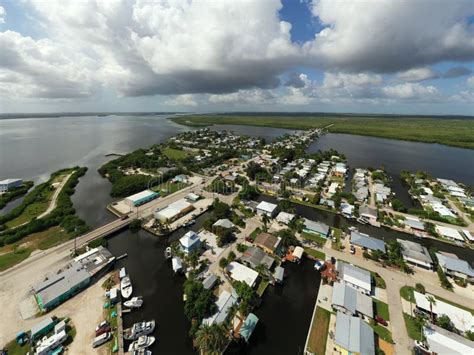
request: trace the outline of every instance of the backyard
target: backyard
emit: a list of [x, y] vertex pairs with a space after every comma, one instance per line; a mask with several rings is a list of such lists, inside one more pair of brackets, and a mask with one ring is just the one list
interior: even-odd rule
[[315, 315], [310, 332], [308, 343], [308, 351], [312, 353], [317, 355], [321, 355], [325, 354], [326, 350], [326, 346], [329, 326], [330, 317], [331, 313], [328, 311], [320, 307], [317, 307]]

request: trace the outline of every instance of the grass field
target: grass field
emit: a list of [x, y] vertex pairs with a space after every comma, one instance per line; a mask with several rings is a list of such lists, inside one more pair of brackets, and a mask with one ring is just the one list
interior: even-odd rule
[[29, 257], [29, 256], [33, 250], [34, 249], [27, 247], [29, 248], [20, 248], [14, 251], [1, 255], [0, 256], [0, 271], [1, 271], [5, 270], [22, 261]]
[[256, 292], [259, 297], [262, 297], [266, 289], [269, 284], [269, 281], [267, 280], [262, 280], [260, 283]]
[[414, 288], [410, 286], [403, 286], [400, 290], [400, 296], [407, 301], [411, 302], [415, 302], [414, 295], [413, 290], [414, 292]]
[[180, 160], [185, 159], [188, 155], [185, 151], [171, 148], [168, 147], [164, 149], [163, 154], [169, 158], [169, 159], [176, 160]]
[[388, 321], [390, 320], [389, 309], [388, 304], [385, 303], [377, 299], [373, 298], [374, 306], [375, 304], [374, 310], [375, 308], [375, 314], [380, 316], [381, 317], [385, 320]]
[[176, 117], [170, 118], [177, 123], [192, 126], [203, 126], [215, 124], [230, 124], [272, 127], [290, 129], [304, 129], [325, 127], [331, 125], [328, 130], [333, 133], [342, 133], [412, 141], [443, 144], [470, 149], [474, 149], [474, 120], [470, 119], [434, 117], [384, 116], [386, 117], [369, 116], [319, 115], [289, 115], [285, 116], [279, 115], [243, 115], [197, 115]]
[[312, 353], [317, 355], [321, 355], [325, 354], [327, 341], [329, 324], [330, 318], [330, 312], [320, 307], [317, 307], [314, 320], [313, 321], [308, 342], [308, 351]]
[[415, 318], [405, 313], [403, 313], [403, 314], [408, 335], [412, 339], [421, 341], [422, 339], [421, 331], [420, 327], [417, 326], [415, 322]]
[[314, 234], [303, 232], [301, 235], [302, 238], [308, 240], [310, 240], [314, 242], [319, 243], [324, 245], [327, 241], [327, 239], [316, 235]]
[[378, 324], [374, 325], [372, 327], [375, 333], [382, 339], [390, 343], [393, 343], [393, 340], [391, 332], [386, 328]]
[[304, 250], [308, 255], [313, 257], [317, 259], [324, 260], [325, 260], [325, 253], [311, 248], [305, 247]]

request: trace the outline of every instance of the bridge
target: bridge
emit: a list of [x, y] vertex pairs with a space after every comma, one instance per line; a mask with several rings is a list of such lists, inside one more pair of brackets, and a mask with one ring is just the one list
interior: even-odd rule
[[135, 218], [128, 218], [126, 219], [117, 219], [111, 222], [97, 228], [91, 231], [90, 232], [79, 237], [81, 244], [85, 244], [96, 239], [102, 238], [121, 230], [129, 225]]

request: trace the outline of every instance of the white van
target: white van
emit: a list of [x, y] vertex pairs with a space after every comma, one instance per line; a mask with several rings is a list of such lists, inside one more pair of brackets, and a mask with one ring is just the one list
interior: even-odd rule
[[92, 345], [93, 348], [95, 348], [105, 343], [111, 339], [111, 333], [109, 332], [102, 334], [101, 335], [96, 337], [93, 342]]

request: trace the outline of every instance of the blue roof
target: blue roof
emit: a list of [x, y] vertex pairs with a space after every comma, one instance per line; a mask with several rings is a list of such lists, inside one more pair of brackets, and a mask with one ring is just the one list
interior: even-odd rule
[[383, 252], [384, 253], [386, 252], [385, 247], [385, 243], [381, 240], [368, 236], [368, 235], [352, 231], [351, 234], [351, 244], [354, 244], [372, 250], [379, 250]]
[[241, 326], [240, 330], [240, 334], [245, 340], [247, 342], [252, 334], [259, 320], [257, 316], [255, 314], [251, 313], [250, 313], [245, 320], [243, 325]]

